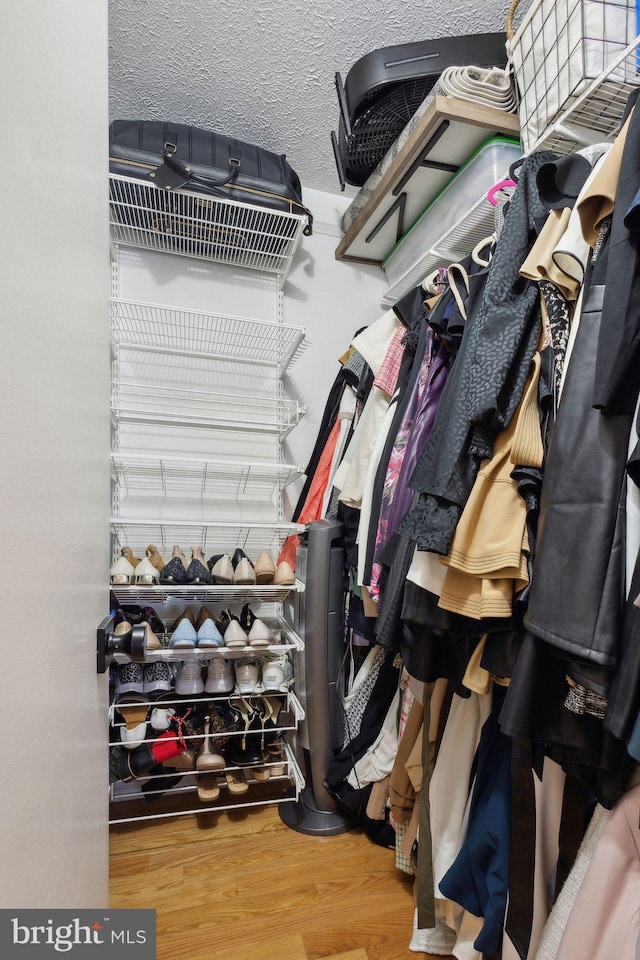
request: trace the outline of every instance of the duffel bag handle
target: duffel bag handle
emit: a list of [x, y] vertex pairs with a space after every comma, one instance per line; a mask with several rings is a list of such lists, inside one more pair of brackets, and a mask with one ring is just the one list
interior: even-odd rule
[[[175, 143], [168, 141], [164, 143], [163, 156], [163, 165], [156, 170], [153, 178], [158, 186], [166, 190], [176, 189], [183, 186], [188, 182], [197, 183], [205, 183], [193, 174], [190, 167], [175, 156], [177, 148]], [[229, 157], [230, 172], [226, 177], [216, 181], [206, 181], [209, 186], [224, 186], [237, 178], [241, 165], [241, 160], [236, 157]]]
[[[175, 157], [177, 147], [174, 143], [167, 141], [164, 146], [163, 155], [163, 164], [150, 174], [156, 185], [167, 190], [178, 189], [188, 183], [201, 188], [203, 192], [224, 197], [225, 194], [216, 194], [217, 188], [225, 186], [236, 180], [241, 166], [241, 159], [234, 157], [230, 157], [228, 162], [231, 170], [228, 176], [218, 181], [206, 180], [193, 174], [189, 166]], [[252, 188], [245, 188], [249, 194], [253, 193], [265, 197], [271, 197], [289, 204], [292, 211], [297, 213], [302, 212], [307, 218], [307, 223], [303, 230], [304, 236], [312, 235], [313, 216], [310, 211], [299, 202], [277, 194]]]

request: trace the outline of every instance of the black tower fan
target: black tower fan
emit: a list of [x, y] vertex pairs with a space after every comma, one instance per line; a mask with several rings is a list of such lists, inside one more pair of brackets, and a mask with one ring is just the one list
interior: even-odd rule
[[505, 33], [490, 33], [403, 44], [379, 49], [362, 57], [349, 71], [344, 85], [340, 73], [335, 76], [340, 112], [338, 135], [333, 130], [331, 136], [339, 179], [343, 190], [346, 182], [356, 186], [362, 186], [392, 145], [447, 67], [473, 65], [483, 67], [506, 65]]

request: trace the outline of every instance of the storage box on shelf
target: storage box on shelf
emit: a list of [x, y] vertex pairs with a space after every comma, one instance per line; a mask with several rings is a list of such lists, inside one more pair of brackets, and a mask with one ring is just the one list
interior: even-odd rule
[[[111, 231], [114, 248], [111, 317], [112, 361], [112, 560], [116, 560], [124, 546], [141, 558], [152, 543], [167, 562], [175, 544], [202, 549], [204, 557], [243, 549], [252, 560], [266, 550], [276, 559], [287, 537], [303, 528], [283, 521], [282, 489], [303, 472], [301, 468], [284, 462], [281, 443], [305, 411], [284, 393], [281, 376], [305, 349], [304, 330], [284, 323], [282, 285], [306, 224], [306, 218], [189, 193], [165, 193], [154, 186], [126, 178], [110, 176]], [[206, 672], [208, 662], [217, 658], [234, 665], [248, 656], [287, 658], [294, 666], [304, 644], [282, 616], [282, 600], [301, 583], [274, 584], [135, 584], [111, 586], [111, 610], [150, 606], [162, 622], [161, 649], [147, 652], [147, 664], [162, 662], [177, 671], [185, 662]], [[244, 794], [235, 793], [227, 779], [232, 763], [219, 772], [218, 797], [209, 804], [198, 792], [199, 770], [178, 773], [170, 790], [153, 775], [110, 785], [112, 822], [176, 815], [297, 798], [305, 783], [290, 744], [282, 740], [282, 757], [266, 758]], [[213, 262], [211, 278], [224, 277], [226, 305], [223, 312], [202, 311], [123, 297], [120, 280], [120, 249], [122, 245]], [[245, 605], [269, 627], [274, 641], [263, 648], [172, 648], [170, 627], [189, 605], [203, 604], [217, 617], [224, 609], [238, 616]], [[229, 267], [241, 268], [243, 289], [253, 285], [268, 309], [269, 319], [245, 316], [229, 308]], [[288, 720], [278, 732], [291, 737], [304, 714], [292, 687], [283, 693]], [[235, 698], [236, 692], [200, 698], [209, 705]], [[112, 750], [120, 744], [112, 706]], [[112, 672], [128, 660], [125, 653], [117, 652]]]
[[384, 261], [383, 267], [390, 285], [384, 300], [392, 304], [418, 285], [430, 273], [438, 267], [445, 267], [463, 258], [494, 231], [494, 209], [487, 201], [487, 193], [494, 184], [508, 176], [510, 166], [521, 156], [519, 141], [503, 138], [493, 138], [481, 146], [463, 166], [446, 187], [429, 205], [425, 211]]
[[385, 173], [371, 190], [364, 188], [358, 196], [365, 199], [336, 248], [336, 259], [380, 265], [430, 203], [474, 152], [491, 136], [500, 135], [518, 137], [519, 127], [518, 116], [491, 107], [438, 95], [423, 115]]

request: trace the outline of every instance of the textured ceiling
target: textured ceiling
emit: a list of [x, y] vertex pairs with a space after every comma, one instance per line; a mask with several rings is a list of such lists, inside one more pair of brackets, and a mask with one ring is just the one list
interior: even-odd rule
[[339, 118], [333, 78], [337, 69], [344, 75], [361, 56], [377, 48], [406, 42], [504, 29], [509, 0], [444, 0], [317, 0], [110, 0], [110, 119], [164, 119], [197, 125], [285, 154], [305, 185], [337, 193], [339, 189], [329, 134]]

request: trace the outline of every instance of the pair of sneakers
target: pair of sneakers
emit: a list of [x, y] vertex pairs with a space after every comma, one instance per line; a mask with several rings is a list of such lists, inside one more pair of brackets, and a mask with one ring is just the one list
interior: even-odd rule
[[115, 691], [116, 697], [126, 693], [134, 693], [147, 694], [162, 691], [171, 691], [173, 684], [173, 674], [169, 664], [161, 661], [154, 661], [144, 664], [131, 662], [118, 665], [117, 670]]
[[177, 694], [183, 696], [199, 695], [203, 693], [230, 693], [234, 688], [234, 671], [231, 663], [221, 657], [216, 657], [203, 664], [194, 658], [180, 662], [176, 671], [175, 688]]
[[267, 692], [288, 692], [293, 682], [293, 667], [287, 655], [283, 654], [278, 656], [260, 658], [250, 657], [238, 659], [235, 663], [235, 688], [237, 693], [249, 695]]

